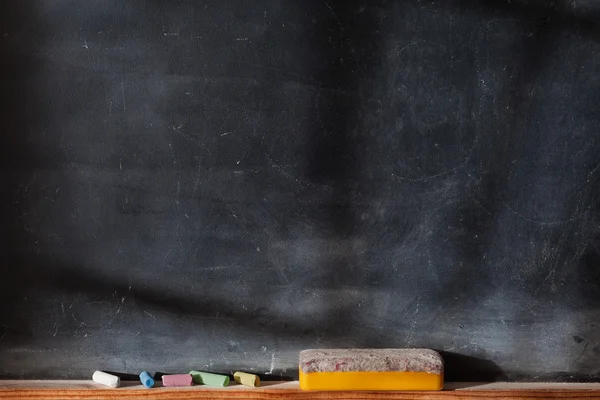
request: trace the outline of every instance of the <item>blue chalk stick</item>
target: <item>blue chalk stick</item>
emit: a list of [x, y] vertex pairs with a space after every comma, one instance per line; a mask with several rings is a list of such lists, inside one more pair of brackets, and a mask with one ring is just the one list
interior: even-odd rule
[[147, 388], [151, 388], [154, 386], [155, 382], [154, 380], [147, 371], [144, 371], [139, 374], [140, 382]]

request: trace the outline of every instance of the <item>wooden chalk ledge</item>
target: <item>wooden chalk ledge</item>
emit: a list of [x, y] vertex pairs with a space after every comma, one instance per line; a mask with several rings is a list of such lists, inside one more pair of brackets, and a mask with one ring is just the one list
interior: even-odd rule
[[23, 400], [54, 400], [58, 399], [105, 400], [127, 399], [162, 400], [183, 399], [188, 400], [205, 399], [296, 400], [344, 399], [353, 400], [453, 400], [480, 399], [600, 399], [600, 383], [495, 383], [491, 384], [471, 383], [447, 383], [444, 390], [439, 392], [308, 392], [300, 390], [297, 382], [265, 382], [257, 389], [234, 384], [224, 388], [213, 388], [198, 386], [183, 388], [170, 388], [160, 387], [146, 390], [141, 384], [124, 382], [121, 387], [116, 389], [106, 388], [89, 381], [48, 381], [0, 380], [0, 399]]

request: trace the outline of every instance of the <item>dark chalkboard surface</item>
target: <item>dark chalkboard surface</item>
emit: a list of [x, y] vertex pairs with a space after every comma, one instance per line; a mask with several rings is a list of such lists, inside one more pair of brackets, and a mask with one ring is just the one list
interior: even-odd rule
[[5, 0], [0, 5], [1, 92], [0, 181], [0, 376], [23, 378], [89, 378], [95, 369], [122, 371], [248, 370], [278, 378], [296, 378], [298, 350], [317, 347], [430, 347], [444, 352], [449, 380], [594, 380], [600, 371], [600, 5], [595, 1], [457, 0], [339, 1]]

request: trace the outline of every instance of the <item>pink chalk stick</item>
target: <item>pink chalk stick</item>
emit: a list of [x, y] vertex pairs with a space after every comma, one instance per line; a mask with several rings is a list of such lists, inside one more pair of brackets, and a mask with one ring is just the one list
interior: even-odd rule
[[188, 374], [178, 374], [174, 375], [163, 375], [162, 380], [163, 386], [179, 387], [182, 386], [192, 386], [193, 384], [192, 376]]

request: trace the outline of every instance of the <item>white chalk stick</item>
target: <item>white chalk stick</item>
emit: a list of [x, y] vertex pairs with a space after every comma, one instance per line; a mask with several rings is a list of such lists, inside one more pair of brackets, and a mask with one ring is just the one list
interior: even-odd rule
[[120, 378], [117, 376], [100, 371], [95, 371], [92, 377], [93, 381], [100, 384], [111, 387], [116, 388], [120, 386]]

